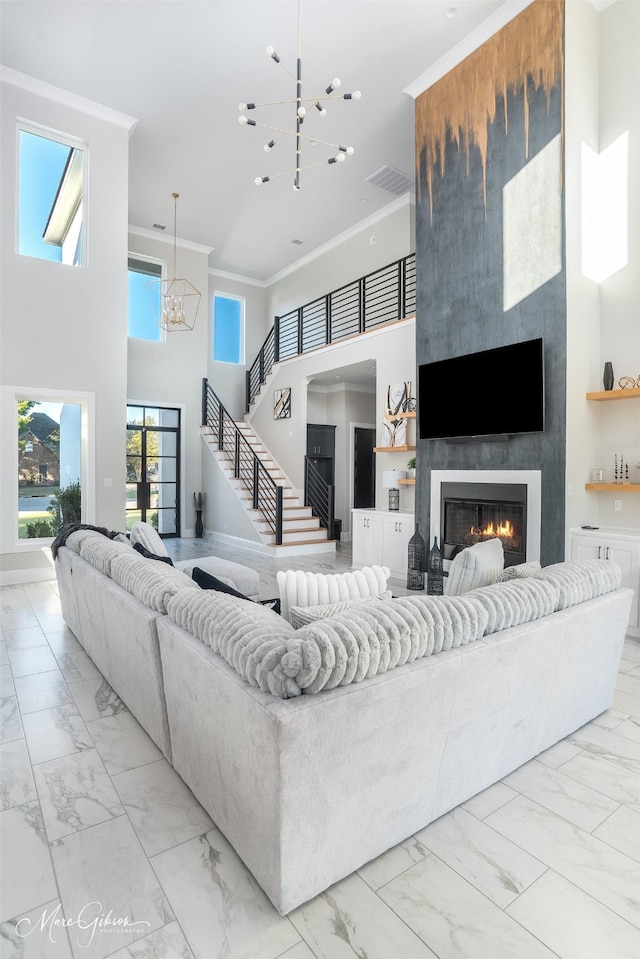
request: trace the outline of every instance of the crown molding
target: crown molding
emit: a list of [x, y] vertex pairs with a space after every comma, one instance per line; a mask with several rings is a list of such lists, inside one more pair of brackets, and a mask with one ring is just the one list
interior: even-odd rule
[[247, 285], [250, 285], [262, 288], [266, 288], [268, 281], [242, 275], [210, 267], [208, 271], [209, 275], [212, 276], [221, 278]]
[[414, 99], [449, 72], [463, 60], [477, 49], [531, 4], [534, 0], [506, 0], [501, 7], [497, 10], [410, 84], [403, 91]]
[[0, 80], [9, 85], [14, 86], [31, 93], [56, 102], [64, 106], [72, 108], [126, 129], [130, 137], [138, 123], [137, 119], [106, 106], [5, 66], [0, 64]]
[[[169, 244], [173, 244], [174, 240], [173, 234], [164, 234], [156, 231], [138, 227], [130, 224], [128, 227], [128, 233], [147, 239]], [[200, 253], [208, 256], [215, 248], [196, 243], [196, 242], [180, 239], [179, 236], [176, 240], [176, 245], [181, 248]]]
[[412, 195], [409, 191], [368, 217], [362, 220], [357, 224], [345, 231], [298, 260], [278, 273], [271, 276], [265, 281], [265, 285], [269, 286], [285, 278], [331, 250], [365, 230], [386, 217], [408, 205], [412, 202]]

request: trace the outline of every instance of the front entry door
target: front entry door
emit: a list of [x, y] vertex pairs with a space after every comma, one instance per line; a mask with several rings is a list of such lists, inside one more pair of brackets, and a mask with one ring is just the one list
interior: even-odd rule
[[126, 527], [129, 531], [136, 521], [149, 522], [163, 537], [180, 536], [180, 517], [179, 513], [180, 495], [179, 470], [180, 438], [180, 409], [149, 407], [131, 405], [127, 407], [127, 440]]

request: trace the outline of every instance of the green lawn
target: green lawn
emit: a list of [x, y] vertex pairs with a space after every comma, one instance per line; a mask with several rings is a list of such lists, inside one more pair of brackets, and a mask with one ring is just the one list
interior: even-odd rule
[[34, 520], [45, 519], [47, 520], [52, 518], [50, 513], [47, 510], [42, 512], [23, 512], [19, 514], [18, 523], [19, 539], [24, 539], [28, 538], [26, 529], [27, 523], [33, 522]]

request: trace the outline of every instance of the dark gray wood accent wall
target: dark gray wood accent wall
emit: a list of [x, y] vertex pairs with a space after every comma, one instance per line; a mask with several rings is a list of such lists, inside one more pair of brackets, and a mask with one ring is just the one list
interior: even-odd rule
[[[540, 469], [542, 473], [541, 561], [543, 565], [564, 560], [565, 518], [566, 396], [566, 320], [565, 237], [562, 159], [556, 181], [547, 185], [561, 194], [561, 269], [505, 312], [503, 301], [503, 188], [525, 165], [562, 132], [562, 68], [559, 78], [550, 88], [527, 81], [528, 117], [525, 113], [524, 85], [508, 88], [506, 101], [498, 92], [495, 98], [495, 117], [487, 121], [486, 166], [486, 201], [483, 189], [483, 154], [473, 140], [473, 130], [447, 127], [443, 165], [432, 166], [430, 183], [427, 178], [425, 153], [417, 139], [416, 265], [417, 271], [416, 350], [418, 368], [423, 363], [539, 337], [544, 339], [545, 383], [545, 428], [543, 433], [518, 435], [505, 442], [450, 443], [443, 440], [417, 440], [416, 521], [421, 532], [429, 536], [431, 469]], [[488, 377], [501, 380], [504, 404], [518, 404], [520, 398], [518, 369], [479, 369], [471, 382], [452, 382], [446, 394], [418, 398], [420, 409], [437, 418], [441, 407], [447, 404], [472, 404]], [[440, 90], [430, 99], [428, 90], [416, 103], [417, 136], [422, 128], [418, 111], [435, 110], [444, 99]], [[495, 69], [495, 50], [484, 58], [480, 49], [474, 69]], [[464, 97], [467, 86], [449, 74], [438, 83], [451, 81]], [[520, 27], [531, 35], [533, 10]], [[524, 14], [508, 25], [513, 34]]]

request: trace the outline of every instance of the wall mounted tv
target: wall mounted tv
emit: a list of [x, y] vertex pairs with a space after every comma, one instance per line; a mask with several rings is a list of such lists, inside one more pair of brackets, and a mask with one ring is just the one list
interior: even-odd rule
[[424, 364], [418, 368], [420, 439], [475, 440], [505, 438], [515, 434], [541, 432], [544, 428], [544, 351], [542, 338], [530, 340]]

